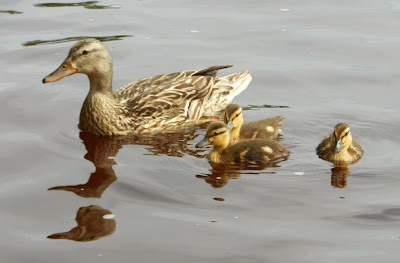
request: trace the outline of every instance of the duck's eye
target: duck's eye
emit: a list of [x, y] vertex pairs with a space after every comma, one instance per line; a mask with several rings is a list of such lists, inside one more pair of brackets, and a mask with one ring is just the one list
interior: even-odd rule
[[82, 55], [85, 55], [89, 53], [89, 51], [87, 50], [83, 50]]
[[242, 113], [240, 112], [236, 114], [236, 118], [237, 117]]
[[211, 137], [214, 137], [222, 134], [226, 132], [227, 131], [220, 131], [222, 132], [217, 132], [212, 135]]
[[349, 131], [345, 133], [343, 137], [347, 136], [349, 133]]

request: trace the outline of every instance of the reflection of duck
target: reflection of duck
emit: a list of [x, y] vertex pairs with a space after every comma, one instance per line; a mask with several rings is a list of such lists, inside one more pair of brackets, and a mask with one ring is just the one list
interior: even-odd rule
[[281, 116], [277, 116], [272, 118], [264, 119], [256, 121], [243, 124], [243, 116], [242, 109], [239, 105], [235, 104], [230, 104], [225, 108], [224, 119], [225, 124], [232, 123], [231, 138], [231, 143], [235, 143], [240, 140], [249, 139], [271, 139], [275, 140], [280, 136], [281, 130], [282, 122], [284, 118]]
[[117, 164], [114, 160], [123, 145], [132, 144], [146, 145], [148, 151], [155, 155], [164, 154], [170, 156], [182, 157], [186, 154], [192, 155], [198, 157], [202, 155], [196, 151], [189, 149], [187, 142], [192, 140], [197, 136], [195, 133], [195, 128], [179, 132], [166, 134], [155, 137], [123, 137], [111, 138], [98, 136], [83, 132], [80, 133], [80, 138], [82, 139], [87, 151], [85, 158], [95, 165], [96, 171], [92, 173], [88, 181], [84, 184], [64, 186], [54, 186], [48, 190], [63, 190], [73, 192], [81, 197], [90, 198], [100, 198], [104, 192], [111, 184], [117, 180], [115, 173], [112, 166]]
[[207, 157], [210, 161], [217, 163], [233, 164], [244, 163], [267, 163], [287, 157], [289, 155], [290, 151], [281, 145], [271, 140], [263, 140], [259, 139], [242, 141], [229, 146], [230, 140], [229, 130], [225, 123], [220, 122], [218, 123], [214, 123], [209, 126], [206, 132], [204, 139], [197, 144], [196, 147], [201, 147], [211, 144], [214, 146]]
[[337, 166], [344, 164], [351, 164], [356, 162], [362, 157], [363, 151], [361, 147], [357, 142], [352, 139], [350, 128], [346, 123], [340, 123], [335, 126], [333, 134], [328, 136], [320, 143], [316, 149], [317, 154], [320, 158], [328, 161], [333, 163]]
[[76, 219], [78, 226], [74, 228], [67, 232], [51, 234], [48, 238], [53, 239], [67, 239], [77, 241], [91, 241], [99, 239], [113, 234], [116, 228], [116, 223], [114, 219], [113, 220], [114, 215], [108, 210], [102, 209], [101, 207], [93, 205], [86, 207], [82, 207], [78, 210], [77, 214]]
[[104, 44], [95, 39], [85, 39], [78, 42], [71, 48], [68, 56], [58, 69], [43, 79], [43, 83], [53, 82], [76, 73], [82, 73], [87, 75], [90, 82], [90, 89], [81, 109], [79, 127], [83, 131], [102, 136], [115, 135], [142, 134], [151, 134], [175, 131], [189, 125], [199, 123], [202, 116], [209, 116], [222, 109], [238, 94], [245, 89], [251, 80], [251, 76], [247, 70], [243, 72], [220, 78], [216, 77], [217, 71], [231, 66], [216, 66], [201, 70], [196, 70], [173, 73], [138, 80], [114, 92], [112, 90], [112, 60], [108, 50]]
[[346, 188], [347, 186], [347, 175], [349, 174], [349, 170], [348, 167], [344, 166], [346, 167], [335, 167], [331, 169], [332, 173], [331, 178], [331, 184], [333, 187], [342, 188]]
[[206, 183], [210, 184], [213, 188], [220, 188], [224, 186], [228, 183], [229, 179], [239, 179], [241, 176], [241, 174], [261, 174], [258, 171], [264, 170], [269, 167], [278, 167], [277, 163], [270, 163], [272, 164], [265, 163], [254, 165], [245, 164], [233, 165], [228, 165], [210, 162], [211, 168], [209, 173], [196, 175], [196, 178], [204, 179]]
[[215, 188], [220, 188], [226, 185], [227, 184], [229, 179], [236, 179], [240, 178], [240, 175], [239, 170], [228, 170], [226, 166], [224, 164], [212, 163], [211, 162], [212, 169], [211, 167], [210, 173], [208, 173], [204, 175], [196, 175], [197, 178], [201, 178], [205, 180], [205, 182], [209, 184]]

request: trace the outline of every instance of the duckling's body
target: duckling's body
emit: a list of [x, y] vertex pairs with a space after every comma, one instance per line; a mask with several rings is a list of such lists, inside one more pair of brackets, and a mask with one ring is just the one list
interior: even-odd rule
[[326, 160], [335, 164], [351, 164], [357, 162], [362, 157], [363, 151], [361, 147], [352, 137], [349, 125], [344, 123], [340, 123], [335, 126], [333, 134], [328, 136], [320, 143], [316, 149], [316, 152], [319, 158]]
[[71, 49], [68, 56], [58, 69], [43, 79], [43, 83], [53, 82], [76, 73], [82, 73], [87, 75], [90, 82], [90, 89], [81, 109], [79, 127], [83, 131], [97, 135], [106, 136], [135, 134], [150, 135], [165, 132], [176, 131], [184, 127], [208, 121], [203, 118], [211, 115], [215, 112], [222, 110], [235, 96], [245, 89], [251, 80], [249, 72], [245, 71], [220, 78], [216, 78], [217, 70], [232, 66], [216, 66], [201, 70], [194, 70], [172, 73], [138, 80], [114, 92], [112, 90], [112, 59], [106, 47], [99, 41], [95, 39], [86, 39], [78, 42]]
[[278, 116], [271, 118], [256, 121], [243, 124], [243, 118], [242, 109], [239, 105], [235, 104], [230, 104], [225, 108], [224, 121], [227, 125], [230, 121], [232, 123], [231, 138], [231, 144], [237, 143], [239, 141], [249, 139], [261, 139], [276, 140], [281, 133], [281, 129], [283, 118], [282, 116]]
[[198, 147], [202, 147], [209, 144], [213, 144], [213, 148], [207, 156], [209, 160], [216, 163], [233, 164], [237, 164], [246, 163], [251, 164], [272, 162], [289, 156], [290, 151], [281, 145], [271, 140], [264, 140], [260, 139], [250, 140], [244, 140], [230, 146], [230, 136], [228, 127], [223, 123], [214, 123], [208, 127], [205, 138], [195, 146]]

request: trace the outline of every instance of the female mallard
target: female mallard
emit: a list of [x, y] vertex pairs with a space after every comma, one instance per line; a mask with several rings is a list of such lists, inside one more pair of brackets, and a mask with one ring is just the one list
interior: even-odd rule
[[232, 124], [231, 137], [231, 144], [246, 139], [269, 139], [276, 140], [281, 133], [281, 129], [283, 118], [282, 116], [278, 116], [271, 118], [265, 119], [243, 124], [243, 118], [242, 109], [239, 105], [235, 104], [230, 104], [225, 108], [224, 121], [226, 124], [230, 123]]
[[352, 137], [349, 125], [344, 123], [340, 123], [335, 126], [333, 134], [328, 136], [320, 143], [316, 149], [316, 152], [319, 158], [326, 160], [335, 164], [345, 163], [346, 164], [351, 164], [356, 162], [363, 156], [363, 151], [361, 147], [357, 142], [352, 139]]
[[201, 117], [210, 116], [215, 112], [221, 110], [238, 94], [245, 89], [251, 80], [250, 72], [246, 71], [220, 78], [216, 77], [217, 71], [231, 66], [216, 66], [201, 70], [196, 70], [173, 73], [137, 80], [114, 92], [112, 90], [112, 60], [108, 50], [104, 44], [95, 39], [84, 39], [75, 44], [71, 49], [68, 56], [58, 69], [43, 79], [43, 83], [55, 82], [67, 76], [77, 73], [82, 73], [88, 76], [90, 83], [90, 90], [83, 104], [80, 115], [79, 128], [84, 131], [92, 134], [104, 136], [139, 134], [153, 134], [157, 133], [175, 131], [189, 125], [193, 125], [202, 122]]
[[232, 164], [249, 163], [247, 164], [262, 163], [268, 163], [289, 156], [290, 151], [281, 145], [273, 141], [260, 139], [239, 141], [239, 142], [230, 146], [230, 133], [228, 127], [222, 122], [210, 124], [207, 130], [205, 136], [195, 147], [199, 148], [207, 145], [212, 144], [213, 148], [207, 156], [209, 160], [216, 163]]

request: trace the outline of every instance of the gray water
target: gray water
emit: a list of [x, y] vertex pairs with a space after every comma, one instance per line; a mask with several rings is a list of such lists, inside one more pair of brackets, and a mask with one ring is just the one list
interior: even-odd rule
[[[107, 1], [53, 6], [40, 2], [5, 0], [0, 5], [1, 36], [0, 49], [0, 109], [1, 219], [0, 257], [2, 262], [338, 262], [398, 262], [400, 240], [399, 145], [398, 134], [400, 130], [398, 59], [400, 39], [399, 27], [400, 5], [398, 1], [242, 1], [185, 1], [181, 0]], [[244, 112], [246, 122], [279, 115], [285, 115], [282, 144], [291, 149], [291, 157], [276, 167], [231, 171], [222, 171], [212, 166], [194, 146], [205, 132], [203, 127], [148, 141], [120, 141], [96, 138], [79, 132], [77, 125], [81, 105], [88, 91], [87, 76], [75, 75], [52, 84], [43, 85], [40, 80], [59, 65], [77, 39], [88, 36], [102, 38], [110, 50], [114, 63], [114, 90], [138, 78], [214, 65], [235, 64], [233, 68], [221, 71], [223, 75], [248, 69], [254, 78], [249, 87], [233, 101], [249, 109]], [[351, 125], [353, 136], [365, 150], [362, 160], [345, 170], [332, 172], [332, 164], [316, 158], [315, 148], [339, 121]], [[75, 215], [90, 205], [98, 205], [102, 211], [90, 215], [90, 222], [102, 221], [101, 215], [112, 213], [115, 221], [93, 241], [83, 242], [48, 239], [48, 235], [68, 231], [76, 226]], [[70, 186], [78, 192], [46, 190], [58, 186]]]

